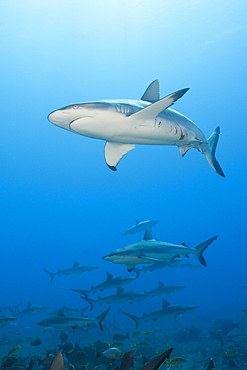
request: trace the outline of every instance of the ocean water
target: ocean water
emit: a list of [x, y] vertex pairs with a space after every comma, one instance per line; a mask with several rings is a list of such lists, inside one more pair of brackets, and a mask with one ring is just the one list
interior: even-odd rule
[[[142, 239], [143, 233], [122, 238], [120, 234], [133, 225], [136, 220], [160, 219], [153, 229], [154, 239], [179, 244], [184, 242], [191, 247], [215, 235], [220, 235], [204, 253], [208, 266], [192, 270], [176, 268], [146, 273], [125, 288], [142, 292], [156, 287], [159, 280], [166, 284], [186, 285], [185, 289], [166, 298], [170, 303], [192, 304], [201, 307], [178, 322], [168, 320], [157, 323], [174, 331], [187, 326], [195, 325], [207, 330], [216, 319], [229, 319], [235, 322], [243, 318], [242, 310], [246, 305], [246, 291], [233, 289], [245, 283], [247, 258], [245, 237], [247, 168], [245, 148], [246, 138], [246, 64], [247, 50], [246, 2], [239, 0], [213, 1], [209, 0], [191, 1], [86, 0], [82, 1], [9, 0], [0, 3], [1, 35], [1, 133], [0, 137], [1, 261], [1, 307], [13, 306], [21, 302], [20, 310], [26, 308], [26, 302], [49, 305], [53, 309], [61, 307], [64, 302], [70, 307], [81, 308], [87, 305], [72, 289], [88, 289], [104, 280], [106, 271], [114, 275], [128, 275], [125, 265], [115, 265], [100, 258], [115, 249]], [[122, 159], [115, 173], [105, 165], [104, 142], [76, 135], [51, 124], [47, 119], [49, 113], [66, 105], [103, 99], [139, 99], [149, 84], [159, 78], [162, 97], [183, 88], [191, 89], [172, 107], [196, 123], [208, 138], [218, 125], [221, 130], [216, 156], [227, 178], [217, 175], [198, 151], [192, 149], [182, 159], [177, 147], [139, 145]], [[112, 305], [111, 312], [117, 312], [118, 308], [138, 316], [160, 307], [162, 297], [156, 297], [132, 304]], [[99, 269], [85, 274], [56, 277], [52, 283], [43, 268], [53, 272], [72, 266], [74, 259], [82, 264], [97, 265]], [[18, 323], [30, 326], [32, 335], [44, 335], [36, 323], [47, 315], [37, 315], [31, 318], [17, 319]], [[125, 317], [116, 318], [135, 331], [135, 323]], [[104, 304], [95, 308], [88, 316], [95, 316], [108, 307]], [[0, 329], [0, 335], [8, 331], [8, 326]], [[189, 262], [198, 263], [190, 254]], [[93, 331], [95, 340], [99, 332]]]

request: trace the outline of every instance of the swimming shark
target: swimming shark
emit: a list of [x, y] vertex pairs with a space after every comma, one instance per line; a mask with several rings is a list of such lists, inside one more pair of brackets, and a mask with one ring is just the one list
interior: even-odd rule
[[12, 325], [10, 324], [17, 320], [17, 318], [13, 316], [4, 315], [0, 315], [0, 328], [5, 326], [8, 325]]
[[155, 321], [158, 320], [171, 319], [173, 318], [177, 320], [181, 318], [184, 315], [191, 313], [198, 308], [200, 307], [196, 306], [180, 304], [170, 304], [164, 299], [162, 299], [162, 307], [151, 312], [140, 317], [127, 313], [123, 311], [124, 314], [133, 320], [134, 320], [136, 324], [136, 328], [138, 328], [141, 320], [148, 321], [146, 320], [151, 320]]
[[125, 291], [121, 286], [117, 288], [117, 292], [110, 295], [104, 297], [100, 297], [96, 300], [88, 299], [90, 298], [81, 296], [82, 300], [83, 299], [91, 305], [91, 312], [94, 307], [94, 305], [98, 303], [100, 305], [104, 303], [111, 304], [116, 303], [114, 304], [127, 303], [132, 304], [132, 303], [141, 301], [149, 297], [149, 294], [132, 291]]
[[102, 322], [104, 318], [105, 318], [111, 307], [110, 305], [102, 314], [95, 318], [82, 317], [66, 316], [64, 315], [63, 311], [63, 307], [61, 307], [61, 308], [57, 315], [47, 318], [37, 323], [37, 325], [38, 325], [44, 328], [49, 327], [51, 327], [55, 329], [61, 329], [70, 328], [70, 327], [74, 329], [80, 326], [82, 326], [92, 324], [96, 324], [103, 332]]
[[122, 232], [122, 237], [127, 235], [134, 234], [138, 232], [144, 231], [148, 228], [150, 228], [150, 229], [156, 225], [159, 221], [160, 220], [154, 220], [140, 221], [136, 219], [136, 224], [128, 229], [123, 233]]
[[183, 244], [177, 245], [171, 243], [156, 241], [153, 237], [150, 229], [147, 229], [145, 233], [144, 238], [142, 241], [131, 244], [115, 250], [102, 258], [104, 260], [112, 262], [118, 264], [126, 264], [127, 269], [130, 273], [134, 269], [137, 264], [151, 264], [155, 262], [159, 262], [168, 260], [172, 261], [173, 260], [181, 255], [188, 257], [188, 255], [192, 253], [203, 266], [207, 266], [203, 254], [205, 250], [213, 241], [217, 239], [218, 235], [215, 236], [197, 245], [193, 249]]
[[58, 271], [54, 273], [50, 272], [45, 269], [44, 270], [46, 273], [50, 275], [51, 279], [52, 282], [55, 276], [59, 276], [59, 277], [63, 275], [79, 274], [88, 272], [93, 271], [99, 267], [95, 266], [87, 265], [82, 265], [80, 264], [76, 261], [74, 261], [74, 263], [72, 267], [62, 270], [58, 270]]
[[156, 270], [160, 270], [166, 268], [173, 268], [178, 266], [184, 259], [182, 258], [176, 258], [172, 261], [165, 261], [154, 263], [148, 266], [144, 266], [140, 269], [136, 268], [135, 267], [133, 271], [136, 273], [136, 277], [138, 278], [141, 272], [145, 273], [149, 271], [152, 272]]
[[102, 291], [115, 288], [128, 284], [133, 281], [136, 280], [137, 277], [114, 276], [108, 272], [106, 272], [106, 280], [94, 287], [94, 286], [89, 290], [80, 290], [72, 289], [72, 291], [76, 292], [83, 295], [87, 297], [91, 293], [95, 293], [98, 291]]
[[160, 281], [158, 281], [158, 286], [157, 288], [150, 291], [143, 292], [153, 297], [155, 296], [167, 294], [170, 296], [172, 293], [181, 291], [182, 290], [186, 287], [185, 286], [171, 285], [166, 285]]
[[50, 306], [40, 305], [32, 305], [28, 300], [27, 305], [27, 307], [21, 311], [15, 311], [9, 307], [8, 308], [11, 313], [16, 317], [28, 317], [39, 314], [43, 313], [51, 308]]
[[102, 100], [70, 105], [54, 111], [48, 115], [48, 120], [55, 125], [77, 134], [91, 138], [104, 140], [106, 142], [104, 151], [106, 163], [111, 170], [116, 171], [116, 167], [123, 156], [134, 148], [135, 144], [150, 145], [176, 145], [179, 149], [180, 155], [184, 156], [189, 149], [195, 148], [205, 155], [210, 165], [220, 176], [225, 177], [224, 173], [215, 157], [215, 153], [221, 129], [217, 127], [211, 136], [207, 140], [199, 127], [195, 125], [193, 121], [176, 111], [169, 108], [190, 89], [187, 88], [180, 90], [160, 99], [159, 88], [159, 81], [155, 80], [148, 87], [140, 100], [122, 99]]

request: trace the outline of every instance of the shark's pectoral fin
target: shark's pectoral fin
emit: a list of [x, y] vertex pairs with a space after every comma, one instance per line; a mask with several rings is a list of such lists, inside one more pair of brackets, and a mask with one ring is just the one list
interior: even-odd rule
[[148, 106], [129, 116], [129, 119], [133, 119], [132, 118], [141, 120], [143, 125], [143, 121], [146, 121], [154, 119], [162, 112], [166, 109], [172, 105], [188, 91], [188, 87], [187, 89], [183, 89], [173, 93], [162, 99]]
[[116, 171], [116, 167], [119, 162], [123, 156], [136, 147], [132, 144], [128, 144], [113, 142], [106, 142], [104, 151], [105, 153], [105, 159], [108, 166], [108, 167], [114, 171]]
[[126, 265], [128, 272], [132, 272], [134, 269], [136, 265], [134, 264], [129, 264], [127, 265]]

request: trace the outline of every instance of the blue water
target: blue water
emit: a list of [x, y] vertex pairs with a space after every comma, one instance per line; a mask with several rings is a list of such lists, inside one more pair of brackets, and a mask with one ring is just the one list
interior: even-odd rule
[[[126, 267], [103, 261], [101, 257], [119, 247], [143, 239], [143, 233], [121, 239], [121, 233], [134, 224], [135, 220], [160, 219], [152, 232], [155, 239], [179, 244], [183, 242], [192, 247], [204, 240], [218, 234], [218, 240], [208, 247], [204, 254], [208, 267], [194, 270], [169, 269], [141, 275], [139, 280], [125, 287], [140, 291], [155, 289], [158, 279], [167, 284], [186, 285], [186, 289], [167, 298], [168, 302], [198, 305], [200, 309], [190, 315], [192, 319], [206, 317], [210, 320], [224, 317], [234, 321], [243, 318], [242, 310], [246, 304], [246, 292], [233, 289], [245, 283], [247, 258], [245, 237], [247, 169], [245, 148], [246, 138], [246, 62], [247, 50], [246, 1], [222, 1], [120, 1], [12, 1], [0, 4], [1, 32], [1, 133], [0, 137], [1, 257], [1, 306], [11, 306], [21, 302], [24, 309], [27, 300], [34, 304], [48, 304], [55, 309], [66, 302], [69, 307], [84, 307], [84, 302], [71, 289], [88, 289], [104, 280], [106, 270], [115, 275], [128, 275]], [[109, 170], [104, 161], [104, 142], [83, 137], [53, 126], [47, 119], [47, 115], [54, 110], [69, 104], [102, 99], [125, 98], [140, 99], [149, 83], [158, 78], [161, 86], [161, 98], [181, 88], [191, 87], [185, 96], [174, 104], [174, 108], [194, 121], [208, 138], [219, 124], [222, 133], [218, 144], [216, 156], [226, 175], [225, 179], [217, 175], [208, 164], [205, 157], [195, 150], [189, 151], [183, 159], [180, 155], [177, 147], [138, 146], [123, 158], [116, 172]], [[56, 277], [52, 283], [43, 268], [54, 271], [72, 266], [74, 259], [80, 263], [100, 266], [98, 270], [78, 276]], [[161, 297], [123, 307], [126, 311], [141, 314], [161, 306]], [[106, 306], [95, 309], [95, 313], [101, 312]], [[196, 259], [191, 255], [190, 262], [197, 263]]]

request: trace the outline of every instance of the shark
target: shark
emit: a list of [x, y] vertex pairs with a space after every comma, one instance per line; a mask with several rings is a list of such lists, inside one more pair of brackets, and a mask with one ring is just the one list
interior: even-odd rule
[[72, 289], [72, 291], [76, 292], [83, 295], [87, 297], [91, 293], [95, 293], [99, 291], [103, 291], [109, 289], [117, 288], [124, 285], [128, 284], [135, 280], [136, 280], [137, 277], [114, 276], [108, 272], [106, 272], [106, 280], [99, 284], [94, 287], [93, 285], [90, 290], [80, 290]]
[[13, 322], [17, 320], [18, 319], [14, 316], [2, 315], [0, 315], [0, 328], [5, 326], [7, 325], [11, 325]]
[[8, 308], [12, 315], [16, 317], [30, 317], [34, 315], [40, 314], [45, 312], [51, 308], [50, 306], [40, 305], [32, 305], [28, 300], [27, 305], [27, 307], [21, 311], [15, 311], [9, 307]]
[[158, 281], [158, 286], [157, 288], [150, 291], [144, 292], [145, 293], [153, 297], [155, 296], [162, 295], [166, 294], [170, 296], [173, 293], [178, 292], [184, 289], [185, 287], [186, 286], [170, 285], [166, 285], [160, 281]]
[[189, 149], [195, 148], [200, 152], [205, 155], [208, 162], [211, 166], [220, 176], [225, 177], [225, 176], [215, 156], [216, 149], [220, 133], [219, 125], [208, 139], [207, 139], [199, 127], [191, 120], [180, 113], [170, 108], [173, 104], [189, 90], [188, 88], [182, 89], [160, 99], [159, 86], [159, 81], [155, 80], [148, 87], [142, 96], [140, 100], [126, 99], [116, 99], [93, 101], [70, 105], [54, 111], [48, 115], [48, 120], [55, 125], [71, 132], [91, 138], [106, 141], [104, 151], [106, 163], [111, 170], [116, 171], [116, 168], [122, 157], [133, 149], [136, 144], [147, 145], [176, 145], [179, 149], [180, 155], [184, 156]]
[[90, 298], [81, 296], [81, 298], [91, 305], [91, 312], [94, 307], [95, 304], [100, 304], [100, 305], [104, 303], [111, 304], [115, 303], [116, 304], [127, 303], [131, 304], [135, 302], [138, 302], [145, 299], [150, 296], [148, 295], [150, 294], [131, 291], [125, 291], [121, 286], [117, 288], [117, 292], [102, 298], [100, 297], [96, 300], [88, 299]]
[[136, 273], [137, 279], [142, 271], [144, 273], [148, 272], [152, 272], [156, 270], [160, 270], [166, 268], [173, 268], [178, 266], [184, 259], [182, 258], [176, 258], [172, 261], [165, 261], [154, 263], [150, 265], [146, 266], [144, 266], [140, 269], [136, 268], [134, 268], [134, 272]]
[[200, 307], [197, 306], [180, 304], [170, 304], [164, 299], [162, 299], [162, 307], [151, 312], [147, 314], [143, 314], [143, 316], [139, 317], [136, 316], [123, 311], [124, 314], [130, 318], [135, 321], [136, 327], [137, 328], [139, 327], [140, 321], [144, 321], [151, 320], [155, 321], [158, 320], [171, 319], [173, 318], [177, 320], [181, 318], [184, 315], [191, 313]]
[[102, 322], [108, 313], [111, 307], [110, 305], [102, 314], [95, 318], [82, 317], [66, 316], [65, 316], [63, 312], [63, 306], [62, 306], [57, 315], [47, 318], [37, 323], [37, 325], [38, 325], [44, 328], [51, 327], [55, 329], [63, 329], [70, 328], [74, 329], [80, 326], [83, 326], [91, 324], [96, 324], [99, 328], [102, 332], [103, 331]]
[[150, 229], [156, 225], [159, 221], [160, 220], [154, 220], [140, 221], [136, 219], [136, 224], [128, 229], [123, 233], [122, 232], [122, 237], [127, 235], [134, 234], [139, 232], [144, 231], [148, 228], [150, 228]]
[[193, 254], [197, 259], [203, 266], [207, 266], [206, 262], [203, 256], [203, 253], [208, 246], [215, 240], [217, 239], [218, 235], [214, 236], [207, 240], [197, 245], [193, 248], [188, 247], [184, 243], [180, 245], [160, 241], [156, 241], [153, 237], [150, 229], [147, 229], [144, 236], [144, 240], [117, 249], [103, 257], [102, 258], [103, 260], [112, 262], [118, 264], [125, 264], [129, 273], [133, 270], [137, 264], [151, 264], [156, 262], [167, 261], [173, 261], [176, 257], [180, 257], [181, 254], [187, 258], [189, 254]]
[[58, 271], [54, 273], [50, 272], [45, 269], [44, 270], [51, 278], [51, 280], [52, 282], [55, 276], [59, 276], [59, 277], [63, 275], [79, 274], [93, 271], [98, 268], [97, 266], [85, 265], [80, 264], [76, 261], [74, 261], [74, 263], [72, 267], [62, 270], [58, 270]]

